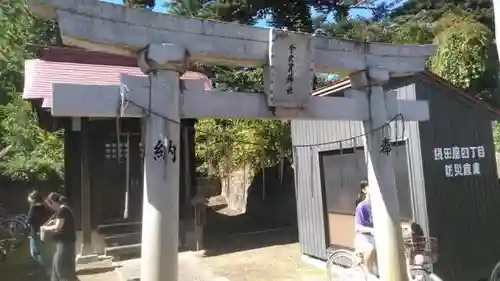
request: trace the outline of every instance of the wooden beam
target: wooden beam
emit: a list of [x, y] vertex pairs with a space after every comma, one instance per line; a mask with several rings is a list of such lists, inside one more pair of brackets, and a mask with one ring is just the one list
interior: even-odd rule
[[[215, 21], [181, 17], [176, 15], [156, 13], [102, 2], [85, 0], [28, 0], [29, 7], [37, 16], [53, 19], [57, 18], [64, 44], [93, 50], [135, 56], [136, 52], [151, 42], [174, 42], [185, 47], [190, 52], [191, 60], [207, 64], [214, 64], [236, 66], [256, 66], [268, 64], [269, 29]], [[402, 45], [371, 42], [367, 43], [349, 40], [319, 36], [312, 39], [312, 44], [316, 50], [314, 57], [314, 67], [316, 71], [335, 72], [343, 69], [352, 71], [361, 70], [367, 67], [381, 67], [395, 73], [406, 72], [416, 72], [424, 70], [425, 58], [434, 54], [435, 45]]]

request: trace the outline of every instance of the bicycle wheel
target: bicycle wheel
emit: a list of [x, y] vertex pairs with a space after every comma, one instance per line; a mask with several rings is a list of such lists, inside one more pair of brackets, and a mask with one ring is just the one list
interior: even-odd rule
[[340, 281], [367, 281], [367, 276], [362, 265], [359, 265], [354, 267], [346, 269], [341, 275], [340, 277]]
[[327, 262], [327, 266], [337, 266], [343, 268], [351, 268], [358, 264], [359, 263], [359, 259], [355, 254], [350, 251], [340, 249], [342, 250], [337, 250], [332, 253], [329, 257]]
[[[342, 280], [345, 274], [346, 279], [347, 278], [352, 275], [357, 275], [358, 271], [357, 268], [361, 266], [359, 258], [357, 257], [351, 252], [347, 250], [337, 250], [332, 253], [329, 257], [327, 261], [327, 270], [328, 278], [330, 281], [337, 280], [340, 276]], [[362, 273], [364, 274], [364, 270]]]
[[500, 262], [498, 262], [493, 269], [490, 275], [489, 281], [500, 281]]
[[0, 228], [7, 231], [8, 234], [12, 237], [24, 234], [27, 228], [27, 224], [24, 222], [20, 220], [10, 218], [12, 219], [7, 219], [0, 222]]

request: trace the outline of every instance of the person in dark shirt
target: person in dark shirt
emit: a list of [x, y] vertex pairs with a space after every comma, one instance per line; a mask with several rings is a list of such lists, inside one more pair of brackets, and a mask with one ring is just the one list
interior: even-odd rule
[[51, 276], [51, 281], [73, 281], [77, 280], [75, 259], [76, 255], [75, 248], [76, 237], [75, 220], [73, 212], [67, 204], [67, 199], [63, 196], [57, 193], [50, 193], [46, 199], [46, 205], [55, 212], [55, 216], [54, 220], [48, 222], [43, 226], [41, 227], [41, 231], [50, 232], [53, 239], [56, 245], [56, 249], [54, 255]]
[[41, 268], [45, 270], [49, 273], [50, 269], [43, 254], [41, 241], [40, 236], [40, 228], [45, 222], [48, 219], [49, 213], [44, 204], [41, 194], [35, 190], [30, 193], [28, 197], [28, 202], [30, 203], [30, 207], [28, 213], [27, 220], [29, 227], [29, 244], [30, 252], [31, 256], [35, 262], [39, 264]]

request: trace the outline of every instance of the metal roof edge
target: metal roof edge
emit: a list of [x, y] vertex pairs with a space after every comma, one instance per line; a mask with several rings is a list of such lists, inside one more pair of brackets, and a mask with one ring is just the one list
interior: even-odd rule
[[[500, 120], [500, 109], [493, 107], [486, 102], [478, 99], [465, 91], [465, 90], [458, 87], [452, 84], [443, 78], [435, 74], [430, 71], [426, 70], [412, 75], [413, 76], [420, 76], [424, 78], [432, 81], [437, 84], [447, 88], [451, 90], [470, 103], [480, 107], [485, 110], [494, 115]], [[323, 87], [314, 91], [311, 95], [320, 97], [332, 95], [339, 92], [351, 87], [350, 79], [349, 78], [335, 82], [329, 86]]]

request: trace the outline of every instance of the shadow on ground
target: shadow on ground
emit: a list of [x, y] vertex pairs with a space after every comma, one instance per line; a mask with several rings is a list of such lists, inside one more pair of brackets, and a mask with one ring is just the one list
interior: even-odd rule
[[256, 218], [246, 214], [235, 216], [226, 216], [214, 213], [213, 216], [217, 216], [219, 220], [224, 220], [217, 223], [218, 228], [214, 229], [207, 227], [205, 234], [205, 256], [214, 256], [272, 246], [290, 244], [298, 241], [298, 235], [296, 227], [289, 224], [276, 222], [260, 218]]
[[107, 266], [103, 267], [85, 268], [77, 270], [77, 275], [89, 275], [100, 274], [112, 271], [121, 266]]
[[265, 177], [261, 170], [254, 176], [247, 192], [246, 204], [244, 212], [228, 208], [224, 196], [217, 196], [217, 200], [209, 200], [204, 229], [204, 243], [206, 255], [212, 256], [272, 246], [294, 243], [298, 241], [297, 226], [296, 203], [293, 170], [289, 168], [285, 169], [284, 180], [280, 179], [279, 167], [270, 167], [265, 169]]

